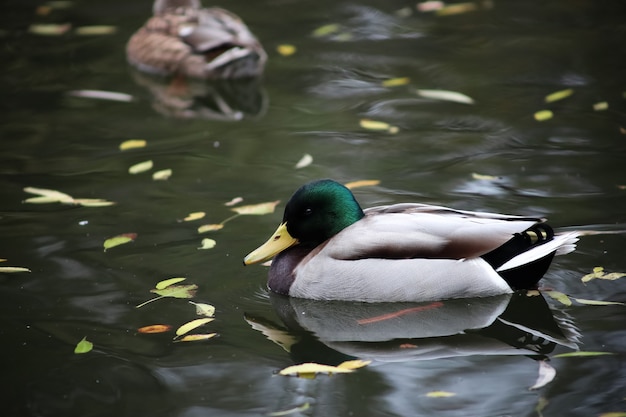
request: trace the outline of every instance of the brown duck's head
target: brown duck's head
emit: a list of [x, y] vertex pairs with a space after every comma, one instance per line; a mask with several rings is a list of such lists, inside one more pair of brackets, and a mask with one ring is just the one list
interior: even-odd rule
[[172, 11], [181, 8], [201, 9], [201, 4], [200, 0], [155, 0], [153, 7], [153, 15], [160, 15], [165, 13], [168, 11]]

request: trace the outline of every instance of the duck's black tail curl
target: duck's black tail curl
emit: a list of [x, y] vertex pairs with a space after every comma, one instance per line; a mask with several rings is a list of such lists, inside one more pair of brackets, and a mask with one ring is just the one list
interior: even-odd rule
[[[542, 223], [534, 225], [525, 231], [520, 233], [516, 233], [511, 239], [501, 246], [493, 250], [482, 256], [495, 270], [511, 259], [520, 254], [552, 240], [555, 234], [552, 228], [548, 224]], [[545, 256], [534, 261], [525, 264], [516, 268], [508, 269], [499, 273], [513, 289], [530, 289], [535, 288], [538, 282], [546, 272], [553, 258], [555, 253], [551, 252]]]

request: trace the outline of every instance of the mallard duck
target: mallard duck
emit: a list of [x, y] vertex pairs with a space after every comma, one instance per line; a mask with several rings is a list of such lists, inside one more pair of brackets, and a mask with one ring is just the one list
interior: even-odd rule
[[222, 8], [201, 8], [200, 0], [156, 0], [153, 6], [153, 17], [129, 39], [126, 50], [129, 63], [141, 71], [161, 75], [181, 75], [203, 79], [237, 78], [258, 76], [262, 73], [267, 56], [260, 43], [238, 16]]
[[245, 257], [244, 264], [248, 265], [274, 258], [269, 271], [268, 286], [271, 291], [294, 297], [323, 300], [344, 300], [372, 302], [428, 301], [455, 298], [480, 297], [511, 293], [517, 289], [534, 288], [548, 268], [554, 255], [572, 252], [579, 237], [577, 231], [558, 234], [540, 218], [458, 210], [445, 207], [414, 203], [405, 203], [362, 209], [350, 190], [336, 181], [327, 179], [310, 182], [298, 189], [286, 205], [282, 223], [268, 241]]

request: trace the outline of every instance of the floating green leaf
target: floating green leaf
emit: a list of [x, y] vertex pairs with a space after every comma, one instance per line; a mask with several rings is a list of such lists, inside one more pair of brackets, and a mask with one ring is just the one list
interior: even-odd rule
[[160, 296], [144, 302], [136, 306], [136, 308], [140, 308], [147, 304], [166, 297], [179, 298], [192, 298], [194, 297], [198, 287], [194, 284], [189, 284], [187, 285], [171, 285], [165, 288], [161, 289], [156, 288], [149, 291], [152, 293], [156, 293]]
[[551, 119], [553, 116], [553, 112], [550, 110], [541, 110], [534, 113], [534, 117], [536, 121], [545, 121]]
[[552, 290], [554, 291], [547, 291], [546, 293], [552, 298], [558, 301], [567, 306], [571, 306], [572, 305], [572, 301], [570, 299], [566, 294], [556, 291]]
[[161, 281], [156, 284], [155, 287], [157, 290], [161, 290], [166, 288], [172, 285], [183, 281], [187, 279], [183, 277], [174, 277], [176, 278], [171, 278], [164, 280]]
[[445, 398], [455, 396], [456, 394], [452, 392], [444, 391], [431, 391], [426, 394], [427, 397], [434, 398]]
[[297, 49], [294, 45], [286, 44], [282, 44], [277, 46], [277, 51], [280, 55], [285, 56], [290, 56], [296, 53]]
[[180, 326], [176, 331], [176, 336], [181, 336], [189, 332], [214, 320], [214, 318], [198, 318], [200, 319], [195, 319]]
[[196, 307], [196, 313], [197, 315], [201, 315], [209, 317], [213, 317], [215, 313], [215, 307], [209, 304], [203, 303], [196, 303], [192, 301], [188, 302]]
[[393, 87], [406, 85], [410, 83], [410, 78], [408, 77], [399, 77], [397, 78], [393, 78], [381, 81], [381, 85], [384, 87]]
[[552, 356], [552, 358], [558, 358], [579, 357], [589, 357], [598, 356], [613, 355], [613, 353], [609, 352], [587, 351], [577, 351], [575, 352], [571, 352], [559, 354]]
[[93, 348], [93, 343], [88, 341], [85, 336], [76, 346], [74, 350], [75, 355], [76, 354], [83, 354], [88, 352], [92, 350]]
[[132, 166], [127, 171], [131, 174], [137, 174], [145, 172], [153, 168], [153, 162], [152, 160], [148, 160], [136, 164]]
[[315, 37], [321, 37], [326, 36], [339, 31], [340, 27], [339, 24], [329, 24], [322, 26], [314, 30], [312, 34]]
[[104, 241], [103, 247], [105, 252], [109, 249], [114, 247], [134, 241], [138, 235], [135, 233], [125, 233], [109, 238]]
[[562, 100], [570, 96], [574, 93], [574, 90], [570, 88], [562, 90], [558, 91], [557, 91], [550, 94], [545, 97], [544, 100], [547, 103], [551, 103], [557, 101]]

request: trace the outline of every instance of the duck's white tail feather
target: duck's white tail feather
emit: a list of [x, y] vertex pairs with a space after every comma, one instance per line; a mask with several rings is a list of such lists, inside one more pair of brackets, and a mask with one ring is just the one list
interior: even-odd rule
[[499, 267], [496, 271], [500, 272], [512, 269], [532, 262], [540, 259], [554, 252], [557, 255], [561, 255], [569, 253], [575, 250], [576, 243], [579, 239], [580, 232], [568, 232], [566, 233], [558, 234], [550, 241], [535, 247], [514, 257]]

